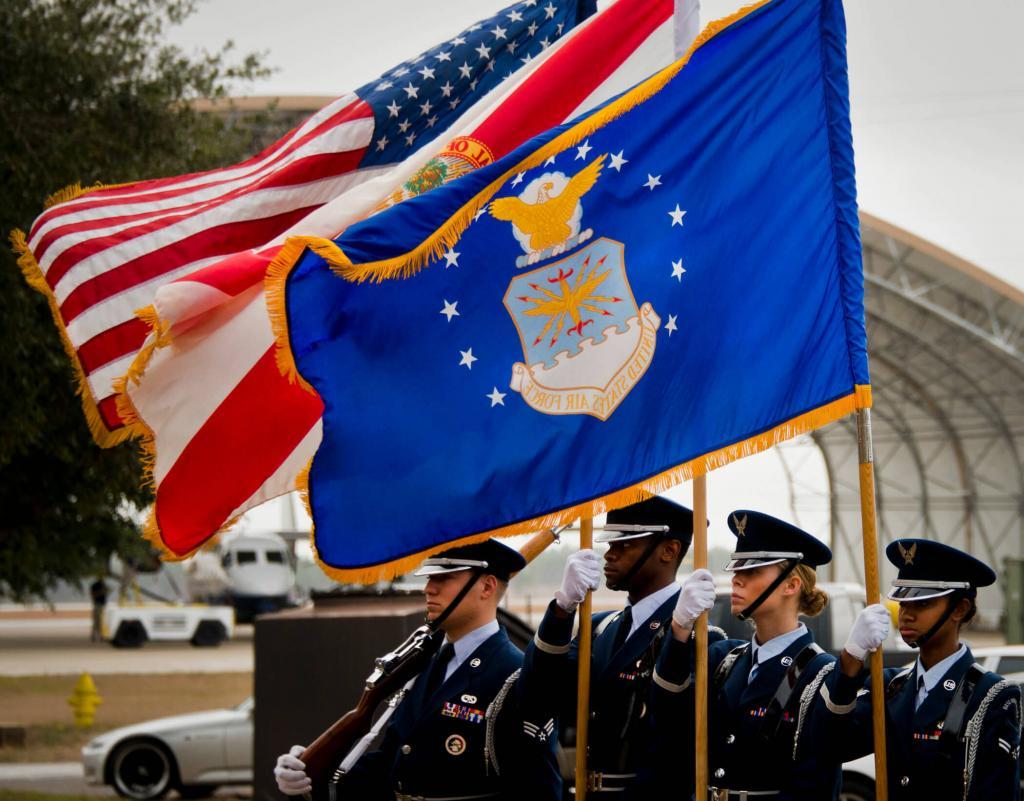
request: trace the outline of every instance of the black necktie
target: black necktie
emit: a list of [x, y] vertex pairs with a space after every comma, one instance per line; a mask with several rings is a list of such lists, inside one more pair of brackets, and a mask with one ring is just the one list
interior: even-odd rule
[[632, 627], [632, 610], [631, 606], [627, 606], [620, 615], [614, 643], [614, 651], [618, 651], [625, 642]]
[[430, 697], [443, 683], [447, 666], [454, 654], [454, 647], [450, 642], [445, 642], [432, 661], [429, 674], [428, 674], [424, 697]]

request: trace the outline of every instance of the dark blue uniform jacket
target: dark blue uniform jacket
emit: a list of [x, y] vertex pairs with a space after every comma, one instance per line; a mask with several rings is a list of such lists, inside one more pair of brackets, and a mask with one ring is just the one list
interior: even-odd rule
[[[836, 658], [826, 653], [819, 654], [803, 669], [774, 730], [765, 727], [768, 709], [793, 660], [813, 639], [808, 632], [776, 657], [760, 664], [753, 680], [748, 684], [752, 658], [749, 646], [733, 664], [726, 680], [716, 687], [715, 675], [726, 656], [744, 640], [722, 640], [709, 644], [709, 731], [708, 735], [709, 785], [737, 790], [780, 790], [778, 801], [825, 801], [838, 797], [841, 772], [840, 756], [827, 745], [829, 735], [821, 688], [829, 690], [836, 681]], [[688, 642], [672, 641], [657, 665], [661, 683], [683, 688], [692, 710], [693, 638]], [[685, 727], [693, 729], [692, 711]], [[656, 714], [664, 704], [656, 701]]]
[[[989, 671], [980, 681], [965, 716], [967, 738], [948, 753], [941, 747], [939, 737], [954, 694], [975, 659], [968, 648], [967, 653], [955, 662], [915, 711], [918, 680], [915, 666], [908, 671], [892, 668], [885, 670], [887, 759], [890, 801], [928, 800], [935, 801], [1015, 801], [1020, 798], [1020, 727], [1021, 689]], [[832, 710], [841, 727], [841, 740], [848, 760], [874, 752], [870, 684], [863, 676], [853, 679], [844, 676], [834, 694]]]
[[[692, 760], [685, 757], [693, 752], [692, 721], [688, 728], [679, 716], [681, 693], [667, 692], [664, 714], [652, 715], [656, 683], [654, 666], [658, 656], [671, 639], [671, 618], [678, 592], [659, 607], [616, 651], [615, 645], [622, 617], [618, 612], [602, 612], [592, 616], [592, 643], [588, 770], [608, 774], [637, 774], [636, 779], [626, 781], [629, 790], [613, 793], [620, 800], [678, 796], [681, 787], [693, 787]], [[563, 726], [575, 727], [577, 692], [578, 641], [572, 637], [573, 618], [558, 618], [553, 601], [526, 653], [523, 671], [523, 689], [538, 703], [556, 710]]]
[[[554, 752], [555, 734], [550, 714], [544, 721], [524, 713], [517, 682], [506, 687], [508, 680], [522, 665], [523, 653], [510, 642], [504, 628], [483, 642], [438, 689], [426, 698], [424, 692], [429, 668], [418, 677], [387, 726], [379, 748], [363, 756], [346, 779], [341, 792], [341, 799], [360, 801], [394, 800], [395, 792], [429, 798], [492, 794], [502, 801], [560, 801], [561, 783]], [[493, 748], [487, 749], [488, 709], [505, 687], [500, 711], [492, 710]]]

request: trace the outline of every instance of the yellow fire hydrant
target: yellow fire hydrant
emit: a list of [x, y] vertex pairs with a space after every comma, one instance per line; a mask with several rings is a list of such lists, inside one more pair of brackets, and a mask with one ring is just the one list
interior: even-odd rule
[[68, 701], [73, 710], [75, 724], [81, 728], [87, 728], [93, 725], [96, 708], [102, 701], [92, 677], [87, 673], [82, 673]]

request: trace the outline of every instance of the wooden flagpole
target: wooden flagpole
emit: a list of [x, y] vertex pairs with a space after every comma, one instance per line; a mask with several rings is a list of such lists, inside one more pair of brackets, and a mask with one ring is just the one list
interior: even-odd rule
[[[696, 650], [695, 683], [695, 798], [699, 801], [706, 801], [708, 793], [708, 702], [708, 612], [701, 614], [695, 625]], [[707, 519], [706, 475], [699, 475], [693, 479], [693, 569], [707, 568]]]
[[[873, 465], [873, 451], [870, 409], [861, 409], [856, 414], [859, 457], [859, 474], [866, 598], [868, 604], [880, 603], [875, 493]], [[878, 649], [870, 655], [871, 684], [876, 780], [876, 801], [888, 801], [884, 691], [882, 650]]]
[[[575, 788], [577, 800], [585, 801], [589, 788], [587, 765], [588, 729], [590, 707], [589, 702], [591, 662], [591, 643], [592, 593], [588, 590], [579, 608], [577, 711], [576, 725]], [[580, 519], [580, 549], [588, 549], [593, 547], [593, 518], [589, 513]]]
[[558, 541], [559, 534], [563, 529], [556, 530], [548, 528], [536, 534], [519, 548], [519, 553], [525, 558], [527, 566], [552, 544]]

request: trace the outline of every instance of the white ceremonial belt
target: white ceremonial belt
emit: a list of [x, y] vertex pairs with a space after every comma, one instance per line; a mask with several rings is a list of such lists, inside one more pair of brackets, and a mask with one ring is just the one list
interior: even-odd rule
[[747, 801], [754, 798], [768, 798], [780, 796], [781, 792], [776, 790], [739, 790], [724, 788], [708, 787], [708, 797], [709, 801]]

